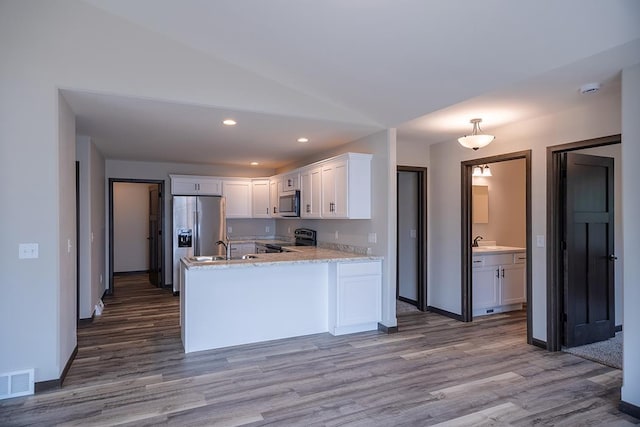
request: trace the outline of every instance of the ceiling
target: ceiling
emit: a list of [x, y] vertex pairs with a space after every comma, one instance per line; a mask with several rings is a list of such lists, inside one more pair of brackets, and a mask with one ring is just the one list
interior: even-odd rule
[[[195, 163], [219, 163], [245, 165], [255, 160], [263, 167], [276, 168], [389, 127], [397, 127], [399, 136], [430, 144], [450, 140], [470, 130], [469, 119], [482, 116], [484, 131], [517, 121], [581, 105], [589, 100], [578, 93], [580, 85], [595, 81], [602, 83], [601, 94], [620, 92], [620, 69], [640, 61], [640, 2], [633, 0], [568, 0], [561, 2], [546, 2], [415, 0], [358, 0], [296, 1], [292, 0], [248, 1], [220, 0], [213, 2], [197, 0], [84, 0], [102, 12], [168, 41], [246, 70], [325, 106], [334, 105], [341, 117], [303, 116], [293, 108], [286, 112], [229, 109], [219, 105], [190, 105], [127, 96], [71, 90], [62, 91], [77, 116], [78, 133], [90, 135], [107, 158]], [[234, 128], [221, 125], [221, 121], [231, 116], [239, 122]], [[311, 138], [309, 143], [297, 143], [300, 136]]]

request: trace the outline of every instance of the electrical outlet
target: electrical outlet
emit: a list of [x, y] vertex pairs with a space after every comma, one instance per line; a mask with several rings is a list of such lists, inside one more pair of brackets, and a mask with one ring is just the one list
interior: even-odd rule
[[228, 226], [227, 229], [227, 233], [232, 233], [232, 226]]
[[335, 240], [339, 240], [339, 233], [336, 229], [335, 234]]
[[265, 232], [268, 233], [270, 232], [270, 228], [269, 226], [265, 226]]
[[288, 227], [288, 229], [287, 234], [291, 234], [291, 227]]
[[94, 241], [94, 234], [95, 233], [91, 232], [91, 243], [95, 242]]
[[38, 243], [20, 243], [19, 246], [19, 259], [35, 259], [39, 257], [39, 247]]
[[103, 276], [101, 273], [99, 276], [99, 283], [102, 284], [103, 282]]
[[377, 234], [374, 232], [370, 233], [369, 232], [368, 238], [368, 242], [371, 243], [377, 243]]

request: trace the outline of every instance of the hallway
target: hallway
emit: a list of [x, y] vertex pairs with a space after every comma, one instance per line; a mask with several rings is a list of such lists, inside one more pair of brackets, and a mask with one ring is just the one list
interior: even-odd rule
[[182, 352], [178, 322], [178, 300], [169, 291], [153, 287], [144, 276], [118, 277], [114, 297], [106, 297], [103, 315], [78, 331], [79, 350], [62, 389], [32, 396], [0, 401], [0, 417], [3, 425], [288, 425], [357, 425], [366, 426], [433, 425], [446, 422], [450, 425], [578, 425], [588, 423], [623, 426], [640, 422], [617, 411], [621, 381], [621, 371], [561, 352], [553, 354], [526, 344], [523, 312], [489, 316], [472, 323], [461, 323], [433, 313], [407, 314], [399, 317], [399, 333], [389, 335], [371, 332], [335, 337], [323, 334], [188, 354]]

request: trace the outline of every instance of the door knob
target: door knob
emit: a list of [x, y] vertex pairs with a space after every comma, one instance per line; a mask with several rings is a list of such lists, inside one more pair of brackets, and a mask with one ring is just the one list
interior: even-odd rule
[[611, 254], [610, 256], [609, 254], [609, 259], [610, 261], [614, 261], [618, 259], [618, 257], [613, 254]]

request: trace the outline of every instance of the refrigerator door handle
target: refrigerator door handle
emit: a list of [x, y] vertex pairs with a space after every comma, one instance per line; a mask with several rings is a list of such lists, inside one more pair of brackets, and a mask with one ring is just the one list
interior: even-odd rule
[[199, 243], [199, 231], [198, 212], [194, 210], [194, 255], [199, 256], [197, 255], [202, 255], [200, 254]]

